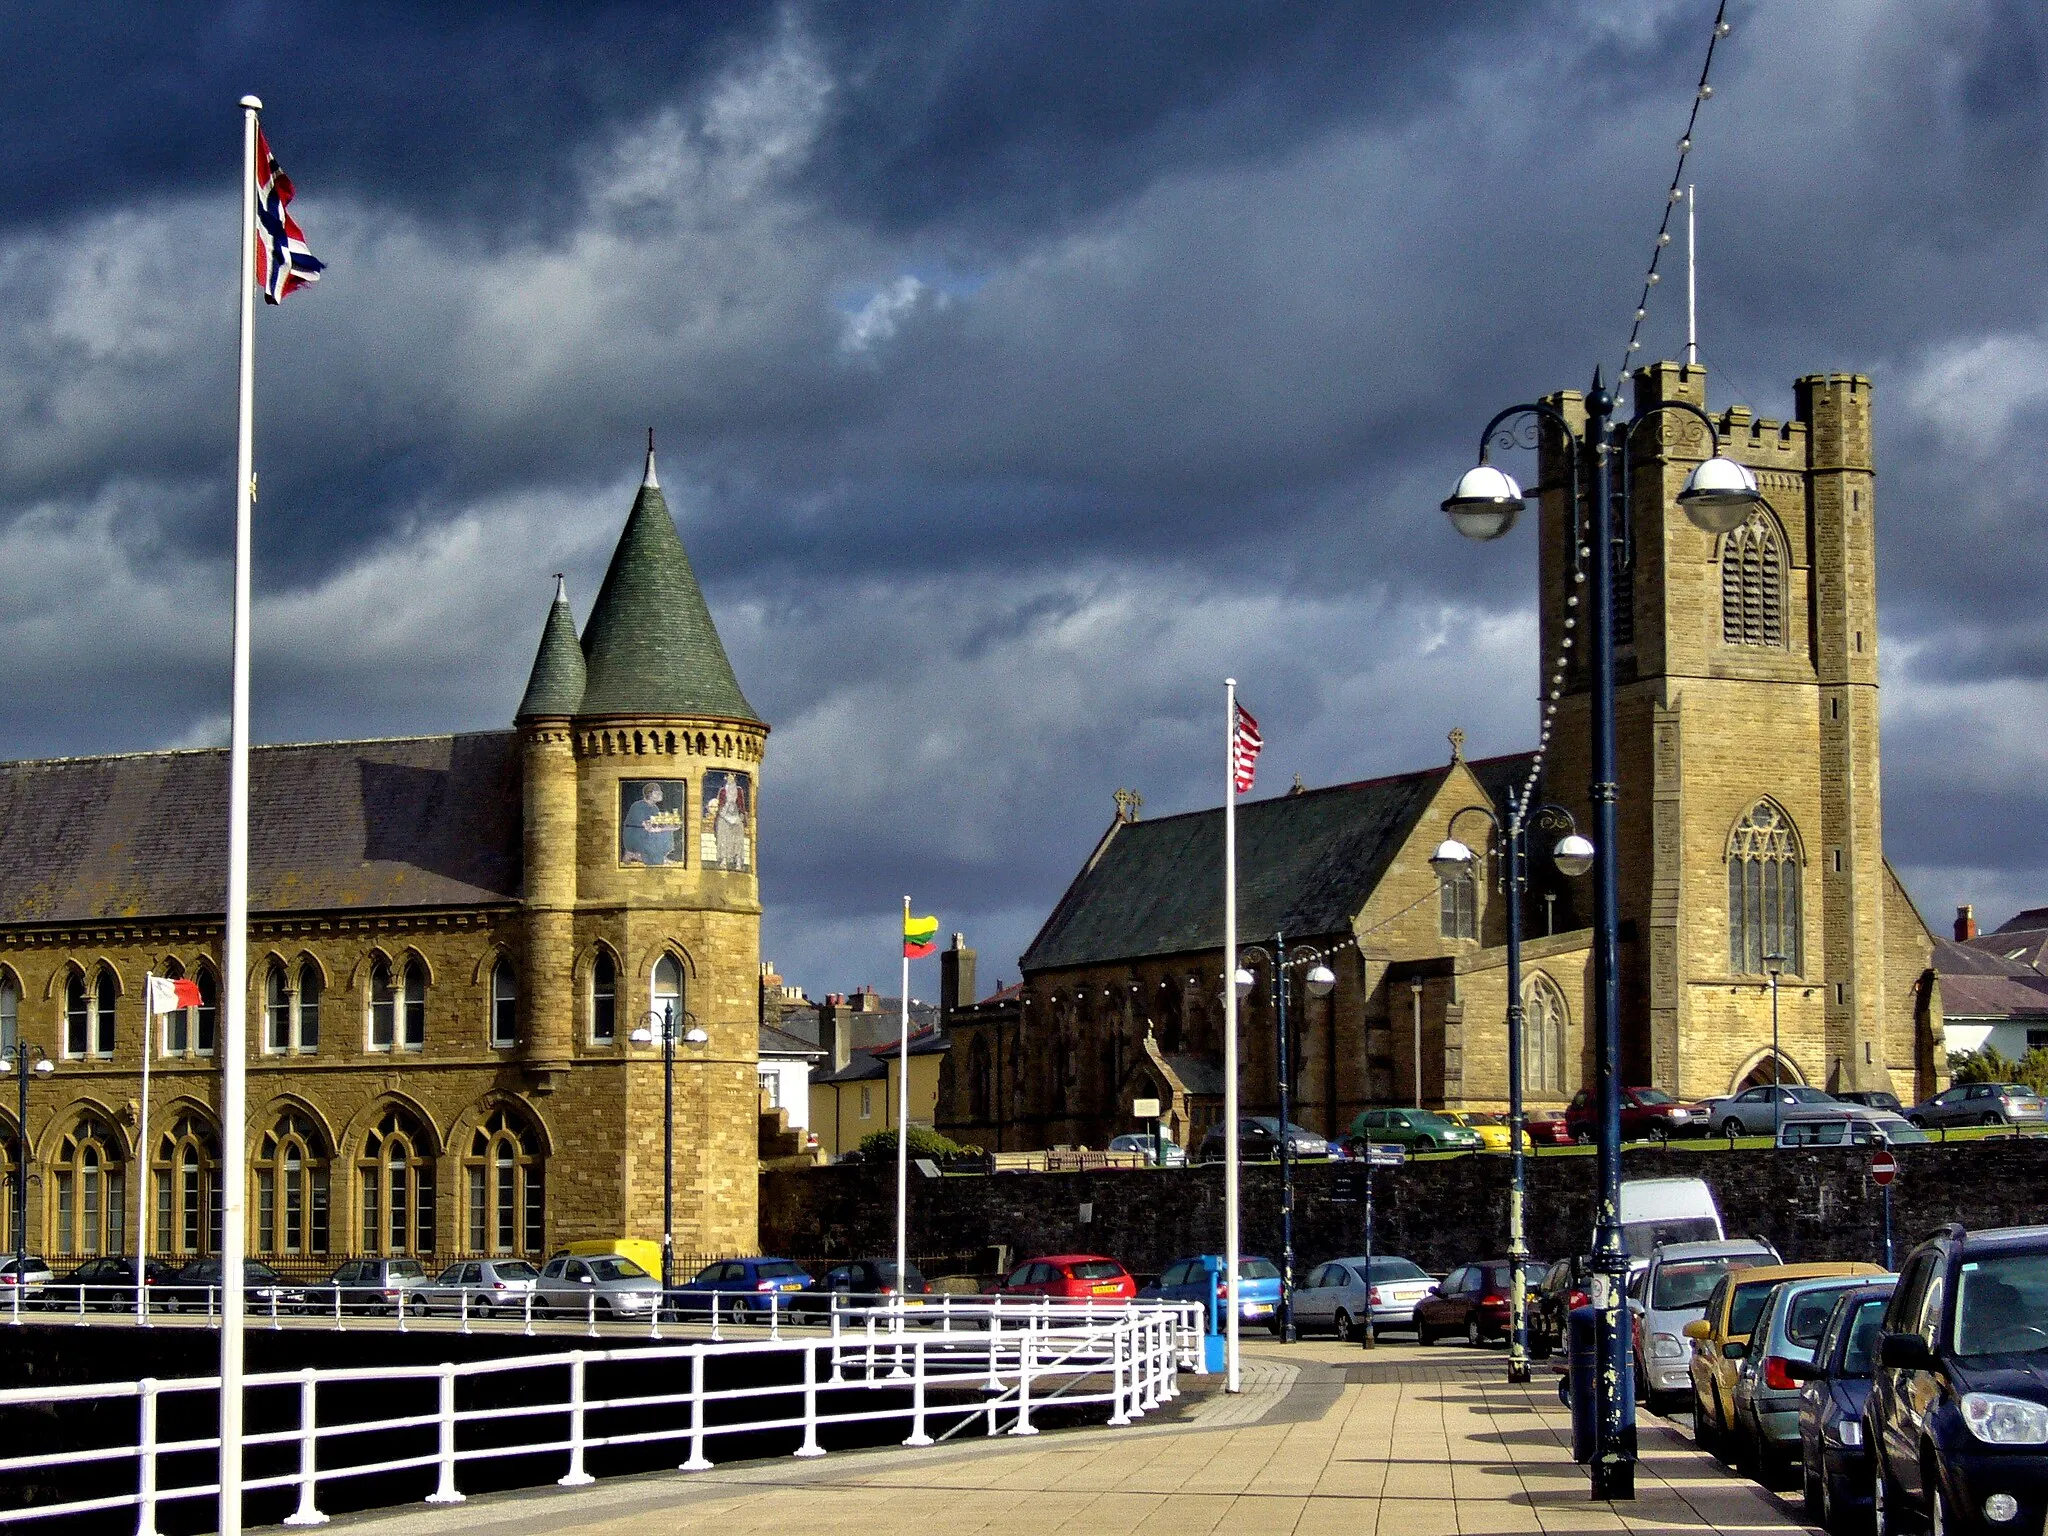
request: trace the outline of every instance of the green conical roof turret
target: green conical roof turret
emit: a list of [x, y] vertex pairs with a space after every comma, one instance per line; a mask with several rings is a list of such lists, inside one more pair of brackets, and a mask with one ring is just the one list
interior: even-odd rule
[[571, 716], [579, 710], [586, 687], [586, 660], [577, 639], [564, 578], [557, 575], [557, 591], [546, 620], [529, 681], [514, 719], [519, 721], [542, 716]]
[[582, 652], [589, 668], [578, 715], [702, 716], [760, 723], [740, 689], [659, 486], [650, 434], [645, 476], [582, 635]]

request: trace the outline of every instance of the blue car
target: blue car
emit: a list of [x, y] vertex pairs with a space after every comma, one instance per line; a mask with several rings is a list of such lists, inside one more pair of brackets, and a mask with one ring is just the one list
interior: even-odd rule
[[[1139, 1292], [1140, 1298], [1199, 1302], [1205, 1307], [1205, 1332], [1213, 1335], [1223, 1333], [1227, 1291], [1225, 1258], [1220, 1255], [1205, 1254], [1178, 1259], [1163, 1271], [1157, 1283]], [[1266, 1258], [1240, 1255], [1238, 1272], [1241, 1321], [1276, 1327], [1282, 1294], [1282, 1280], [1279, 1268]]]
[[1831, 1533], [1861, 1529], [1868, 1523], [1871, 1501], [1871, 1471], [1862, 1423], [1876, 1359], [1882, 1315], [1896, 1283], [1888, 1279], [1839, 1290], [1812, 1361], [1788, 1360], [1785, 1367], [1791, 1379], [1804, 1383], [1798, 1413], [1805, 1512]]
[[680, 1315], [708, 1316], [712, 1307], [708, 1295], [715, 1292], [724, 1298], [718, 1304], [719, 1316], [739, 1318], [751, 1313], [766, 1314], [773, 1309], [788, 1313], [789, 1297], [813, 1284], [812, 1276], [791, 1260], [772, 1257], [752, 1257], [714, 1262], [704, 1267], [698, 1274], [673, 1292], [671, 1306]]

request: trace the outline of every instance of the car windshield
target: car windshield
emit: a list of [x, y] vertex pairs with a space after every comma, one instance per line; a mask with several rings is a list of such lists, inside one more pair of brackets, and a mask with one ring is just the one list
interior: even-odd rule
[[1752, 1257], [1721, 1256], [1679, 1261], [1668, 1261], [1658, 1266], [1651, 1289], [1650, 1306], [1654, 1312], [1703, 1309], [1710, 1294], [1723, 1275], [1765, 1261], [1765, 1255], [1758, 1254]]
[[1370, 1271], [1372, 1281], [1379, 1283], [1388, 1283], [1411, 1280], [1428, 1280], [1428, 1273], [1410, 1260], [1398, 1257], [1375, 1257], [1371, 1260]]
[[1703, 1216], [1645, 1221], [1625, 1224], [1624, 1238], [1629, 1254], [1636, 1258], [1648, 1258], [1659, 1246], [1684, 1242], [1719, 1240], [1723, 1235], [1715, 1218]]
[[1843, 1357], [1840, 1374], [1845, 1377], [1866, 1378], [1871, 1377], [1887, 1297], [1873, 1297], [1856, 1305], [1855, 1314], [1848, 1324], [1849, 1334]]
[[586, 1260], [587, 1264], [598, 1281], [649, 1279], [646, 1272], [630, 1259], [614, 1256], [603, 1256]]
[[1802, 1292], [1792, 1299], [1783, 1322], [1784, 1335], [1791, 1342], [1811, 1349], [1818, 1344], [1834, 1305], [1846, 1286]]
[[801, 1275], [803, 1272], [795, 1262], [784, 1260], [773, 1260], [760, 1263], [756, 1267], [757, 1277], [765, 1279], [778, 1279]]
[[502, 1279], [519, 1280], [532, 1280], [538, 1278], [538, 1271], [529, 1263], [518, 1260], [496, 1261], [494, 1266], [496, 1274]]
[[2048, 1250], [1994, 1255], [1963, 1262], [1960, 1269], [1955, 1307], [1955, 1352], [1962, 1357], [2048, 1350]]
[[1069, 1267], [1069, 1274], [1073, 1279], [1104, 1280], [1121, 1278], [1124, 1272], [1121, 1266], [1113, 1260], [1098, 1259], [1076, 1262]]
[[1673, 1104], [1677, 1101], [1669, 1094], [1661, 1090], [1653, 1088], [1634, 1089], [1634, 1098], [1638, 1104], [1649, 1106], [1660, 1106]]
[[1269, 1260], [1261, 1258], [1240, 1259], [1238, 1271], [1240, 1280], [1263, 1280], [1279, 1278], [1280, 1270]]
[[1745, 1336], [1751, 1333], [1755, 1322], [1771, 1292], [1781, 1282], [1774, 1280], [1763, 1280], [1737, 1285], [1729, 1315], [1727, 1336]]
[[2036, 1097], [2034, 1090], [2024, 1083], [2004, 1085], [2001, 1090], [2002, 1094], [2009, 1097], [2031, 1098]]
[[389, 1261], [388, 1274], [394, 1278], [422, 1277], [426, 1274], [424, 1268], [417, 1260], [406, 1259]]
[[1896, 1115], [1888, 1115], [1874, 1122], [1875, 1126], [1890, 1143], [1900, 1145], [1929, 1143], [1930, 1138], [1925, 1130]]
[[1485, 1267], [1485, 1285], [1489, 1291], [1505, 1293], [1509, 1291], [1511, 1286], [1511, 1273], [1510, 1266], [1506, 1264], [1498, 1264]]

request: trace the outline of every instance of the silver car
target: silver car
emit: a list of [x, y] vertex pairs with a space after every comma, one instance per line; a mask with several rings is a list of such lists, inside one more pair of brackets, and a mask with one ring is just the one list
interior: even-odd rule
[[2042, 1125], [2044, 1118], [2043, 1100], [2024, 1084], [1971, 1083], [1955, 1085], [1906, 1111], [1913, 1124], [1925, 1127], [2020, 1125]]
[[1750, 1088], [1730, 1097], [1713, 1100], [1707, 1105], [1708, 1123], [1713, 1131], [1723, 1135], [1773, 1135], [1778, 1122], [1783, 1116], [1816, 1106], [1835, 1106], [1840, 1102], [1822, 1090], [1796, 1084], [1787, 1084], [1777, 1087], [1765, 1084]]
[[499, 1258], [458, 1261], [447, 1266], [432, 1283], [419, 1288], [417, 1294], [428, 1310], [457, 1314], [466, 1311], [468, 1315], [483, 1316], [495, 1311], [510, 1314], [524, 1314], [528, 1297], [535, 1289], [540, 1272], [524, 1260]]
[[1773, 1246], [1753, 1238], [1666, 1244], [1654, 1249], [1643, 1270], [1629, 1282], [1629, 1305], [1633, 1317], [1637, 1371], [1645, 1404], [1655, 1408], [1659, 1402], [1690, 1396], [1690, 1346], [1684, 1335], [1685, 1324], [1703, 1317], [1709, 1295], [1728, 1271], [1781, 1262]]
[[1144, 1156], [1148, 1165], [1175, 1167], [1184, 1166], [1187, 1161], [1186, 1150], [1169, 1137], [1162, 1136], [1156, 1141], [1151, 1135], [1143, 1133], [1126, 1133], [1112, 1137], [1107, 1148], [1113, 1152], [1138, 1153]]
[[1370, 1284], [1366, 1259], [1362, 1256], [1337, 1259], [1316, 1267], [1298, 1285], [1293, 1296], [1293, 1316], [1300, 1331], [1332, 1331], [1340, 1341], [1362, 1336], [1365, 1316], [1369, 1308], [1375, 1332], [1388, 1329], [1407, 1330], [1414, 1326], [1414, 1308], [1435, 1283], [1432, 1277], [1409, 1259], [1389, 1255], [1374, 1255], [1370, 1262]]
[[661, 1305], [661, 1284], [628, 1258], [616, 1255], [597, 1255], [584, 1257], [564, 1256], [551, 1259], [542, 1271], [536, 1286], [536, 1310], [599, 1318], [640, 1319], [650, 1315]]
[[1822, 1109], [1808, 1109], [1786, 1115], [1779, 1126], [1778, 1146], [1791, 1148], [1823, 1146], [1868, 1146], [1925, 1144], [1929, 1139], [1926, 1132], [1895, 1113], [1848, 1104]]
[[1773, 1290], [1752, 1328], [1747, 1351], [1740, 1364], [1734, 1393], [1735, 1435], [1745, 1469], [1769, 1483], [1774, 1472], [1789, 1470], [1803, 1458], [1799, 1417], [1803, 1384], [1784, 1370], [1790, 1359], [1810, 1364], [1835, 1303], [1845, 1292], [1859, 1290], [1888, 1277], [1867, 1275], [1788, 1281]]

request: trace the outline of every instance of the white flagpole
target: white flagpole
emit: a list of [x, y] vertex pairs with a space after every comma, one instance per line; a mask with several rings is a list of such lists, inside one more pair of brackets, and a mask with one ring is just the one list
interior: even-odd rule
[[1226, 679], [1226, 766], [1224, 820], [1224, 936], [1223, 940], [1225, 1185], [1226, 1339], [1226, 1392], [1241, 1391], [1239, 1344], [1239, 1251], [1238, 1000], [1235, 979], [1237, 968], [1236, 864], [1234, 801], [1236, 797], [1236, 720], [1235, 679]]
[[148, 1189], [151, 1167], [149, 1148], [150, 1073], [157, 1016], [154, 992], [154, 972], [145, 974], [143, 989], [143, 1012], [141, 1086], [136, 1156], [133, 1160], [136, 1188], [135, 1276], [137, 1322], [141, 1325], [146, 1319], [146, 1272]]
[[239, 103], [244, 111], [244, 156], [239, 267], [240, 293], [239, 402], [236, 471], [236, 536], [233, 608], [232, 720], [229, 765], [229, 849], [222, 980], [222, 1019], [218, 1047], [222, 1058], [221, 1155], [223, 1202], [219, 1428], [219, 1536], [242, 1536], [242, 1510], [246, 1128], [246, 1050], [247, 956], [251, 546], [254, 491], [253, 448], [253, 347], [258, 116], [263, 103], [247, 95]]
[[[909, 1010], [909, 959], [907, 937], [903, 945], [900, 1005], [901, 1033], [899, 1043], [897, 1191], [897, 1240], [896, 1245], [898, 1298], [902, 1299], [907, 1272], [907, 1097], [910, 1019]], [[904, 929], [907, 936], [910, 913], [910, 897], [906, 894], [903, 905]]]
[[1687, 207], [1687, 362], [1689, 366], [1698, 362], [1696, 334], [1696, 249], [1695, 192], [1693, 184], [1688, 184], [1686, 191]]

